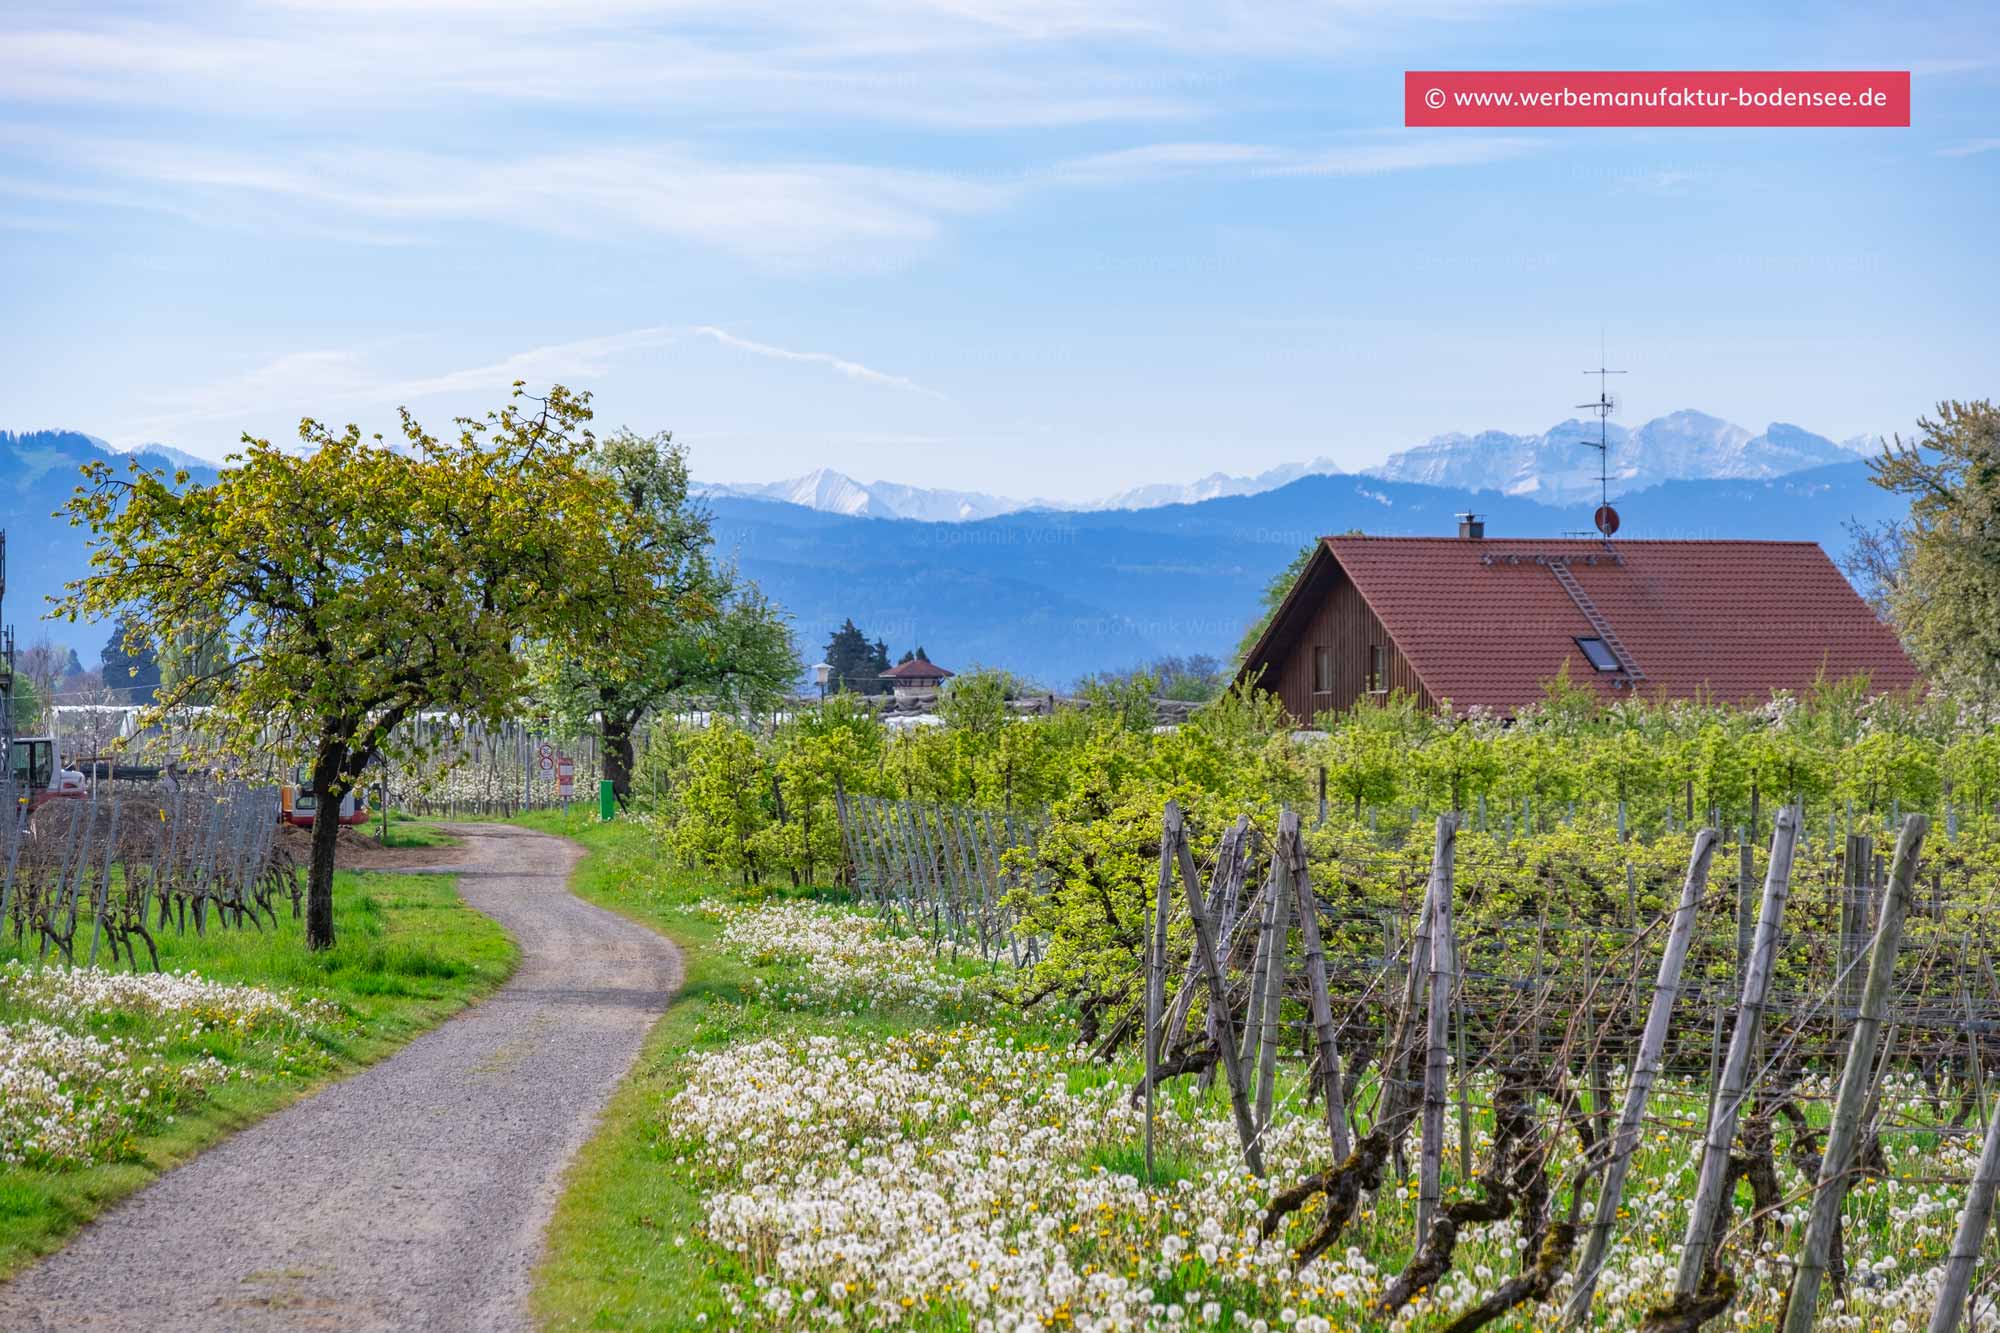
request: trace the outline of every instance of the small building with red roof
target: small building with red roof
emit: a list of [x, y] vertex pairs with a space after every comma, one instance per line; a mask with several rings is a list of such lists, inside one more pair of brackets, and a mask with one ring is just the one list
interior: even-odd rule
[[913, 657], [880, 674], [880, 678], [891, 683], [895, 699], [900, 702], [918, 702], [934, 699], [943, 682], [955, 675], [952, 671], [936, 665], [922, 657]]
[[1543, 685], [1567, 667], [1570, 681], [1611, 699], [1708, 697], [1731, 703], [1762, 703], [1775, 690], [1803, 691], [1821, 674], [1837, 680], [1865, 673], [1875, 691], [1906, 690], [1919, 676], [1897, 639], [1815, 543], [1780, 541], [1612, 541], [1600, 539], [1487, 539], [1480, 522], [1466, 521], [1458, 538], [1324, 537], [1239, 670], [1238, 681], [1273, 692], [1302, 726], [1326, 710], [1346, 710], [1363, 698], [1407, 691], [1426, 707], [1479, 708], [1505, 716], [1540, 699]]

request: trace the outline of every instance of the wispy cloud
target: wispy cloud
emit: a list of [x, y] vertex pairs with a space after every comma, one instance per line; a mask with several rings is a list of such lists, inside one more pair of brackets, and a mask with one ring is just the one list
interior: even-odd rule
[[598, 148], [511, 158], [363, 148], [333, 148], [283, 153], [181, 146], [149, 141], [24, 133], [17, 128], [0, 136], [94, 177], [88, 186], [47, 187], [62, 193], [103, 195], [109, 182], [123, 181], [140, 189], [132, 203], [192, 218], [215, 214], [256, 216], [267, 226], [326, 226], [329, 219], [391, 226], [395, 242], [416, 224], [476, 222], [579, 238], [653, 234], [676, 237], [779, 266], [921, 246], [936, 238], [942, 218], [992, 210], [1013, 199], [1019, 188], [945, 173], [818, 162], [728, 163], [682, 147]]
[[1185, 178], [1360, 176], [1480, 165], [1514, 159], [1542, 147], [1537, 140], [1509, 136], [1423, 137], [1381, 134], [1308, 147], [1231, 142], [1169, 142], [985, 174], [821, 161], [724, 162], [685, 146], [599, 147], [510, 158], [370, 148], [328, 148], [282, 153], [164, 144], [147, 140], [39, 133], [0, 125], [0, 140], [85, 177], [70, 183], [27, 182], [27, 195], [146, 208], [202, 225], [280, 229], [353, 244], [411, 244], [431, 230], [468, 222], [586, 240], [665, 236], [733, 253], [770, 268], [874, 267], [903, 261], [938, 241], [952, 219], [995, 213], [1049, 189], [1130, 187]]
[[1415, 19], [1430, 25], [1530, 7], [1538, 0], [1354, 0], [1314, 5], [1218, 5], [1200, 0], [860, 0], [838, 6], [781, 0], [671, 0], [667, 4], [596, 0], [559, 3], [296, 0], [268, 7], [190, 7], [179, 14], [22, 10], [0, 20], [0, 83], [10, 98], [52, 104], [147, 105], [286, 112], [460, 106], [467, 97], [506, 103], [718, 112], [751, 117], [791, 115], [947, 126], [1041, 126], [1188, 117], [1212, 111], [1217, 82], [1203, 73], [1223, 61], [1322, 59], [1380, 43]]
[[740, 337], [719, 327], [660, 325], [534, 347], [488, 362], [425, 376], [396, 375], [379, 370], [383, 347], [291, 352], [247, 371], [156, 397], [141, 414], [115, 425], [108, 434], [121, 445], [157, 442], [177, 443], [185, 433], [203, 427], [298, 414], [301, 404], [320, 416], [361, 408], [413, 404], [432, 398], [501, 393], [516, 383], [587, 385], [610, 374], [631, 355], [661, 349], [692, 335], [766, 359], [823, 367], [844, 378], [884, 388], [912, 392], [944, 400], [946, 396], [911, 380], [826, 352], [793, 349]]
[[1072, 159], [1049, 169], [1042, 177], [1051, 183], [1098, 186], [1127, 185], [1149, 181], [1218, 176], [1360, 176], [1443, 167], [1479, 165], [1518, 158], [1543, 146], [1537, 139], [1505, 136], [1451, 136], [1413, 137], [1398, 135], [1306, 148], [1230, 142], [1167, 142]]
[[772, 359], [794, 362], [823, 365], [846, 377], [877, 385], [911, 391], [942, 399], [946, 396], [904, 377], [880, 371], [860, 363], [823, 352], [793, 350], [743, 338], [711, 326], [696, 326], [692, 332], [712, 339], [724, 346]]
[[1987, 138], [1967, 141], [1937, 150], [1940, 156], [1959, 157], [1972, 156], [1994, 151], [2000, 151], [2000, 138]]

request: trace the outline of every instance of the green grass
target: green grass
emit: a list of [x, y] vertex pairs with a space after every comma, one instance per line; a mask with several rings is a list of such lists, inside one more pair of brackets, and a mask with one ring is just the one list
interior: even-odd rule
[[[649, 1034], [633, 1073], [613, 1095], [597, 1132], [572, 1164], [551, 1226], [534, 1296], [535, 1317], [548, 1329], [690, 1329], [704, 1313], [713, 1327], [727, 1322], [716, 1266], [735, 1262], [693, 1242], [703, 1208], [699, 1192], [686, 1181], [660, 1136], [661, 1106], [682, 1084], [676, 1065], [685, 1055], [765, 1035], [819, 1031], [890, 1036], [938, 1026], [936, 1012], [904, 1007], [876, 1008], [857, 1016], [832, 1016], [764, 1003], [751, 981], [758, 975], [773, 986], [803, 978], [803, 968], [749, 967], [724, 952], [717, 942], [721, 924], [701, 912], [700, 903], [730, 891], [708, 877], [668, 867], [653, 835], [634, 822], [603, 823], [579, 808], [566, 818], [557, 811], [536, 812], [517, 821], [528, 827], [573, 837], [588, 850], [571, 882], [578, 895], [663, 932], [681, 948], [685, 971], [684, 988]], [[799, 896], [840, 898], [838, 891], [807, 890]], [[1027, 1040], [1039, 1040], [1031, 1025], [1014, 1029]]]
[[[310, 1032], [309, 1060], [288, 1056], [271, 1042], [219, 1032], [169, 1048], [168, 1058], [188, 1061], [210, 1053], [242, 1074], [215, 1088], [194, 1110], [138, 1136], [128, 1159], [69, 1170], [0, 1167], [0, 1277], [58, 1246], [81, 1225], [116, 1201], [225, 1136], [322, 1085], [379, 1058], [500, 984], [513, 969], [518, 950], [498, 925], [462, 904], [448, 877], [341, 873], [335, 881], [336, 947], [316, 954], [304, 948], [302, 923], [283, 918], [278, 929], [210, 928], [206, 936], [157, 931], [162, 965], [169, 970], [194, 970], [209, 979], [288, 989], [334, 1001], [346, 1011], [346, 1021]], [[92, 1025], [99, 1035], [145, 1038], [153, 1031], [151, 1019], [120, 1014]], [[34, 954], [10, 943], [0, 946], [0, 962]], [[20, 1017], [0, 1006], [0, 1019]]]
[[408, 815], [393, 808], [388, 812], [386, 834], [382, 814], [378, 810], [365, 825], [358, 827], [357, 831], [387, 847], [432, 847], [452, 845], [456, 840], [440, 828], [435, 820]]

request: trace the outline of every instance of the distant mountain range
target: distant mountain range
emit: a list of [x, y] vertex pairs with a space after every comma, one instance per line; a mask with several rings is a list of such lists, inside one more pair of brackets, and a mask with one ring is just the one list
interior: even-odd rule
[[[843, 501], [838, 474], [822, 475], [807, 494], [827, 504], [787, 503], [711, 490], [717, 547], [793, 616], [797, 646], [807, 662], [817, 657], [834, 627], [848, 617], [899, 653], [921, 643], [944, 666], [1000, 665], [1052, 687], [1169, 653], [1229, 655], [1255, 611], [1262, 586], [1318, 535], [1355, 530], [1382, 535], [1449, 535], [1459, 511], [1479, 511], [1491, 536], [1554, 536], [1588, 527], [1589, 505], [1543, 503], [1562, 487], [1506, 488], [1522, 474], [1494, 463], [1483, 489], [1374, 475], [1312, 473], [1275, 486], [1186, 502], [1083, 510], [1026, 508], [991, 516], [964, 516], [959, 507], [990, 498], [950, 493], [941, 518], [896, 518], [892, 506], [915, 503], [899, 488], [861, 487]], [[1846, 447], [1776, 426], [1757, 436], [1685, 420], [1676, 430], [1639, 428], [1649, 467], [1687, 466], [1691, 457], [1751, 470], [1834, 448], [1833, 463], [1776, 474], [1675, 479], [1628, 491], [1617, 501], [1628, 537], [1813, 539], [1837, 558], [1850, 546], [1844, 525], [1901, 517], [1898, 500], [1869, 483], [1866, 466]], [[0, 435], [0, 527], [8, 533], [5, 617], [27, 643], [45, 633], [95, 662], [106, 628], [35, 624], [47, 597], [87, 570], [84, 535], [53, 515], [74, 488], [79, 463], [115, 456], [89, 435], [53, 431]], [[1412, 450], [1382, 470], [1423, 467], [1446, 479], [1492, 453], [1560, 447], [1562, 426], [1544, 436], [1500, 445]], [[193, 480], [211, 481], [216, 472], [195, 460]], [[1254, 481], [1211, 477], [1197, 487]], [[188, 460], [155, 450], [164, 463], [186, 466]]]
[[[1683, 409], [1630, 430], [1613, 423], [1603, 433], [1609, 445], [1609, 490], [1616, 496], [1669, 481], [1699, 479], [1764, 479], [1852, 460], [1879, 447], [1875, 438], [1865, 436], [1840, 444], [1791, 424], [1772, 423], [1760, 434], [1698, 411]], [[1534, 437], [1489, 430], [1476, 435], [1448, 434], [1396, 454], [1368, 473], [1383, 478], [1536, 498], [1555, 505], [1596, 500], [1599, 488], [1594, 450], [1601, 440], [1598, 422], [1569, 419]]]
[[797, 478], [769, 483], [705, 484], [701, 489], [709, 495], [727, 495], [793, 504], [824, 513], [854, 517], [905, 518], [923, 521], [958, 522], [987, 518], [1031, 507], [1046, 507], [1037, 502], [1011, 500], [983, 494], [942, 489], [927, 489], [880, 481], [864, 484], [828, 468], [821, 468]]
[[[916, 487], [883, 481], [863, 483], [829, 468], [774, 483], [711, 483], [706, 493], [789, 503], [831, 514], [939, 522], [971, 521], [1031, 510], [1079, 512], [1141, 509], [1267, 492], [1309, 476], [1342, 475], [1343, 469], [1324, 457], [1247, 476], [1216, 472], [1189, 484], [1151, 483], [1093, 501], [1065, 502]], [[1876, 438], [1864, 436], [1840, 443], [1789, 424], [1773, 423], [1760, 434], [1698, 411], [1681, 410], [1631, 429], [1613, 423], [1608, 427], [1610, 492], [1614, 497], [1670, 481], [1701, 479], [1764, 479], [1854, 459], [1879, 447]], [[1562, 505], [1596, 499], [1598, 424], [1571, 418], [1536, 436], [1490, 430], [1475, 434], [1449, 433], [1394, 454], [1362, 475], [1475, 491], [1489, 490]]]
[[[1087, 673], [1135, 665], [1168, 653], [1230, 655], [1255, 612], [1262, 587], [1316, 536], [1353, 530], [1379, 535], [1452, 535], [1456, 514], [1469, 508], [1486, 516], [1489, 536], [1557, 536], [1589, 526], [1587, 507], [1552, 508], [1531, 498], [1351, 475], [1305, 477], [1270, 491], [1146, 509], [1063, 512], [1031, 510], [970, 522], [922, 522], [856, 518], [729, 496], [711, 498], [718, 546], [793, 615], [799, 650], [811, 660], [846, 616], [899, 652], [922, 643], [932, 659], [955, 670], [974, 664], [1001, 666], [1058, 688]], [[1671, 539], [1761, 538], [1816, 541], [1838, 560], [1849, 549], [1848, 521], [1874, 524], [1903, 514], [1901, 503], [1869, 482], [1865, 464], [1857, 460], [1769, 478], [1670, 481], [1620, 498], [1621, 537]]]

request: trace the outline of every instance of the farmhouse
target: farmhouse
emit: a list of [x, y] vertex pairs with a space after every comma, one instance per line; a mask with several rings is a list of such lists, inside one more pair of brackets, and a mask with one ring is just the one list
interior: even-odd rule
[[1570, 681], [1616, 697], [1681, 698], [1705, 694], [1724, 702], [1759, 702], [1776, 689], [1803, 690], [1822, 672], [1835, 679], [1866, 673], [1877, 690], [1907, 689], [1917, 672], [1896, 640], [1815, 543], [1762, 541], [1608, 541], [1596, 539], [1486, 539], [1481, 522], [1466, 520], [1457, 538], [1325, 537], [1247, 657], [1237, 679], [1275, 693], [1302, 726], [1323, 710], [1347, 710], [1363, 697], [1407, 691], [1425, 705], [1510, 713], [1540, 698], [1543, 684], [1567, 666]]

